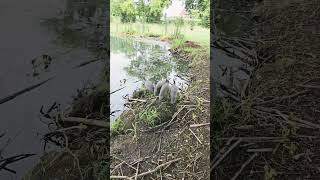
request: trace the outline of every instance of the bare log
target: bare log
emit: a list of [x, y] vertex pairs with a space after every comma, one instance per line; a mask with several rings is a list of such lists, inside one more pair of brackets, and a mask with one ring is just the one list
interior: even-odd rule
[[107, 128], [109, 127], [109, 123], [105, 121], [101, 120], [88, 119], [84, 118], [72, 117], [63, 117], [61, 120], [61, 121], [68, 122], [80, 123], [85, 124], [91, 126], [96, 126], [100, 127]]

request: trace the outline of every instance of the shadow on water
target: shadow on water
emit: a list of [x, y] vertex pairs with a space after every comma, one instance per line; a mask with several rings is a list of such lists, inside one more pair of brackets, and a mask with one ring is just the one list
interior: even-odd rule
[[115, 120], [125, 108], [125, 99], [131, 96], [135, 90], [140, 88], [145, 80], [149, 80], [155, 83], [162, 79], [168, 78], [172, 85], [174, 79], [175, 79], [177, 86], [183, 90], [187, 87], [188, 82], [183, 77], [187, 76], [188, 70], [188, 64], [177, 59], [172, 56], [169, 50], [169, 44], [159, 41], [141, 40], [116, 37], [111, 37], [110, 41], [111, 49], [111, 57], [110, 61], [111, 71], [110, 77], [111, 83], [110, 91], [114, 93], [110, 96], [111, 112], [115, 112], [111, 118], [111, 120]]
[[[106, 68], [106, 46], [105, 15], [102, 11], [104, 0], [96, 0], [85, 3], [79, 3], [73, 0], [33, 0], [26, 2], [5, 0], [0, 2], [1, 12], [0, 20], [1, 24], [0, 43], [0, 113], [1, 117], [0, 128], [0, 135], [5, 132], [6, 136], [0, 138], [0, 179], [19, 179], [38, 162], [39, 158], [44, 154], [43, 147], [44, 142], [43, 137], [49, 130], [46, 124], [40, 121], [42, 106], [50, 107], [54, 101], [64, 110], [72, 104], [73, 96], [77, 94], [77, 90], [81, 89], [89, 84], [95, 84], [100, 83], [101, 77]], [[52, 62], [48, 64], [38, 61], [46, 67], [38, 66], [32, 66], [32, 60], [36, 57], [48, 57], [44, 55], [52, 56]], [[52, 144], [46, 147], [50, 150], [57, 149], [56, 145]], [[38, 68], [36, 77], [32, 75], [33, 68]]]

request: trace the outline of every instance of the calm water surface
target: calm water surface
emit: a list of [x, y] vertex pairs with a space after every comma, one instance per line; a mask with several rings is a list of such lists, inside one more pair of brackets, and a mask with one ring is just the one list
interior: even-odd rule
[[[81, 68], [72, 68], [85, 61], [95, 58], [92, 52], [86, 48], [79, 46], [69, 46], [56, 43], [57, 34], [41, 24], [45, 19], [54, 17], [65, 8], [65, 1], [61, 0], [30, 0], [26, 1], [10, 0], [0, 0], [0, 21], [1, 25], [0, 32], [0, 99], [39, 82], [50, 77], [56, 77], [40, 87], [19, 96], [12, 100], [0, 105], [0, 134], [4, 132], [7, 134], [0, 139], [0, 149], [5, 146], [8, 139], [12, 139], [11, 143], [4, 150], [1, 155], [7, 157], [23, 153], [36, 153], [37, 155], [10, 165], [8, 167], [17, 171], [16, 175], [4, 171], [0, 171], [0, 180], [15, 179], [19, 179], [38, 162], [39, 158], [43, 153], [43, 146], [42, 135], [48, 131], [48, 126], [39, 120], [39, 111], [42, 105], [46, 108], [56, 102], [60, 103], [63, 107], [67, 107], [72, 101], [72, 95], [75, 95], [77, 89], [82, 88], [86, 83], [91, 81], [96, 82], [100, 75], [101, 70], [104, 65], [100, 62], [93, 63]], [[41, 71], [40, 75], [36, 77], [30, 75], [32, 72], [31, 59], [45, 53], [50, 55], [54, 58], [52, 64], [47, 71]]]
[[110, 92], [112, 92], [121, 89], [111, 95], [110, 99], [111, 107], [111, 111], [118, 111], [111, 116], [111, 121], [114, 121], [125, 109], [124, 105], [126, 101], [125, 97], [131, 97], [134, 91], [140, 88], [145, 80], [151, 80], [155, 82], [168, 77], [171, 84], [175, 77], [177, 85], [183, 90], [186, 89], [188, 84], [185, 80], [176, 76], [184, 77], [187, 76], [188, 70], [187, 64], [172, 57], [171, 53], [169, 51], [169, 44], [164, 42], [147, 40], [141, 40], [115, 37], [111, 36], [110, 42], [111, 52], [110, 67], [111, 71], [110, 78]]

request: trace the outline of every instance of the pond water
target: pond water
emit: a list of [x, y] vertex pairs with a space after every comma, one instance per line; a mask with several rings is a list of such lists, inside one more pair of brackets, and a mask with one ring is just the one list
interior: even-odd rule
[[110, 65], [110, 92], [112, 93], [110, 98], [111, 112], [115, 112], [110, 118], [112, 123], [125, 109], [125, 105], [127, 97], [131, 97], [134, 91], [142, 87], [145, 80], [150, 80], [154, 82], [158, 81], [162, 79], [168, 78], [171, 84], [175, 78], [176, 85], [183, 91], [188, 87], [187, 77], [188, 71], [188, 63], [178, 60], [172, 56], [169, 50], [170, 47], [168, 43], [150, 40], [141, 40], [111, 36], [110, 41], [111, 54]]
[[[69, 106], [72, 101], [72, 96], [76, 95], [77, 89], [81, 89], [89, 82], [97, 82], [100, 78], [104, 66], [104, 62], [98, 61], [79, 68], [73, 68], [78, 65], [89, 60], [97, 58], [95, 52], [87, 47], [73, 43], [78, 39], [83, 40], [76, 32], [68, 31], [69, 34], [74, 34], [72, 42], [66, 40], [62, 43], [60, 31], [51, 31], [49, 27], [43, 25], [44, 20], [56, 17], [60, 14], [60, 19], [67, 16], [61, 16], [61, 12], [66, 11], [70, 12], [68, 5], [73, 1], [65, 0], [31, 0], [27, 1], [9, 0], [0, 0], [0, 20], [1, 24], [0, 35], [0, 100], [21, 90], [31, 86], [51, 77], [55, 77], [39, 87], [20, 95], [9, 101], [0, 104], [0, 133], [6, 133], [5, 136], [0, 138], [0, 147], [1, 157], [8, 157], [25, 153], [35, 153], [36, 155], [9, 165], [9, 168], [17, 171], [17, 175], [4, 170], [0, 171], [0, 180], [15, 179], [19, 179], [38, 162], [39, 158], [44, 154], [42, 135], [48, 132], [48, 126], [39, 119], [39, 111], [42, 105], [46, 109], [56, 102], [61, 104], [62, 108]], [[31, 59], [39, 56], [43, 54], [49, 54], [53, 59], [50, 67], [45, 70], [40, 68], [38, 76], [32, 76], [32, 70]], [[11, 139], [10, 143], [6, 146], [8, 139]], [[51, 145], [51, 149], [56, 148]]]

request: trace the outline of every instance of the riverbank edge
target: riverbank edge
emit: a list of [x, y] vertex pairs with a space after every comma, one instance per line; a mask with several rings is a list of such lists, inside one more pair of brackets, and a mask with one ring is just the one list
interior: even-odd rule
[[[107, 162], [109, 158], [109, 153], [107, 153], [109, 148], [106, 143], [104, 154], [100, 155], [96, 161], [88, 163], [87, 153], [88, 147], [86, 147], [81, 150], [73, 152], [54, 152], [56, 151], [49, 152], [42, 156], [40, 162], [31, 169], [27, 175], [25, 175], [24, 180], [28, 180], [49, 179], [55, 177], [70, 179], [93, 179], [102, 179], [109, 178], [109, 162]], [[196, 112], [191, 115], [193, 116], [188, 115], [190, 109], [181, 110], [181, 114], [184, 113], [184, 118], [189, 119], [189, 121], [183, 121], [183, 123], [177, 123], [185, 127], [194, 124], [200, 124], [200, 129], [205, 128], [205, 130], [187, 131], [187, 138], [192, 140], [183, 146], [187, 147], [193, 144], [199, 144], [199, 140], [202, 144], [202, 158], [199, 158], [199, 162], [201, 159], [201, 167], [197, 169], [205, 172], [207, 178], [209, 175], [209, 156], [208, 158], [209, 150], [209, 134], [208, 125], [209, 117], [203, 117], [199, 113], [203, 113], [209, 115], [209, 105], [208, 101], [209, 97], [209, 90], [207, 90], [207, 94], [197, 94], [198, 90], [203, 88], [208, 89], [209, 87], [209, 48], [198, 47], [185, 53], [193, 59], [196, 57], [202, 60], [202, 62], [193, 62], [193, 67], [190, 71], [204, 73], [203, 69], [207, 69], [206, 74], [207, 72], [206, 78], [201, 78], [198, 73], [194, 76], [198, 76], [197, 82], [195, 78], [191, 86], [196, 88], [190, 88], [189, 93], [195, 95], [194, 97], [189, 97], [191, 102], [196, 102], [199, 104]], [[78, 102], [89, 97], [86, 101], [94, 102], [91, 99], [95, 97], [90, 98], [91, 93], [90, 93], [85, 96], [77, 100]], [[93, 172], [97, 174], [86, 174], [82, 171], [86, 168], [93, 168]], [[105, 88], [97, 88], [95, 92], [98, 94], [105, 94]], [[132, 145], [137, 143], [132, 139], [132, 135], [128, 135], [127, 137], [131, 142]], [[176, 56], [183, 53], [180, 48], [175, 49]], [[206, 58], [201, 58], [201, 52], [205, 52], [207, 54], [202, 54]], [[148, 38], [151, 40], [159, 41], [159, 39], [153, 38]], [[105, 129], [105, 133], [109, 136], [109, 130]], [[82, 106], [79, 106], [77, 112], [81, 111]], [[175, 139], [179, 141], [186, 142], [182, 139]], [[178, 115], [176, 118], [182, 118], [182, 115]], [[181, 133], [181, 128], [175, 131]], [[75, 108], [75, 103], [71, 108]], [[193, 134], [199, 134], [199, 137]], [[111, 146], [114, 141], [111, 140]], [[94, 164], [93, 167], [88, 164]], [[180, 157], [185, 158], [185, 155]], [[83, 175], [81, 177], [79, 172]], [[109, 140], [109, 137], [105, 138]], [[126, 146], [122, 147], [126, 149]], [[75, 165], [79, 163], [79, 166]]]
[[[192, 76], [190, 86], [182, 100], [181, 104], [176, 104], [178, 106], [184, 103], [183, 101], [187, 102], [190, 107], [195, 106], [196, 110], [191, 114], [192, 108], [178, 109], [177, 113], [173, 130], [171, 132], [171, 126], [167, 131], [172, 133], [166, 133], [161, 135], [161, 138], [155, 137], [156, 132], [143, 132], [144, 130], [135, 128], [134, 125], [126, 128], [133, 128], [135, 132], [132, 134], [111, 136], [111, 156], [113, 159], [111, 163], [111, 172], [116, 173], [119, 159], [125, 159], [126, 162], [134, 161], [144, 156], [146, 157], [151, 156], [154, 161], [159, 157], [164, 155], [159, 152], [157, 155], [153, 153], [147, 147], [152, 147], [154, 142], [162, 144], [162, 150], [171, 151], [173, 147], [165, 147], [171, 141], [189, 142], [187, 143], [179, 143], [181, 147], [190, 148], [190, 145], [195, 144], [199, 145], [201, 141], [201, 148], [198, 147], [198, 151], [202, 153], [201, 159], [202, 161], [201, 165], [195, 169], [204, 171], [203, 176], [204, 179], [209, 177], [209, 96], [209, 88], [210, 84], [209, 77], [209, 54], [209, 47], [203, 47], [189, 41], [186, 41], [171, 49], [171, 53], [175, 56], [189, 57], [190, 69]], [[187, 156], [192, 156], [192, 152], [183, 152], [179, 155], [173, 156], [177, 159], [181, 158], [181, 160], [177, 163], [176, 168], [184, 165], [189, 164], [189, 160], [185, 160]], [[151, 40], [164, 41], [172, 45], [172, 40], [167, 39], [165, 40], [153, 37], [146, 37]], [[123, 111], [122, 118], [134, 118], [130, 115], [126, 116], [126, 112]], [[159, 177], [159, 172], [153, 172], [152, 177]], [[192, 125], [201, 125], [196, 130], [192, 129]], [[128, 178], [132, 172], [128, 170], [126, 171]], [[117, 175], [111, 173], [111, 178], [116, 178]], [[130, 35], [130, 38], [143, 38], [140, 36], [138, 37]], [[166, 139], [168, 142], [164, 143], [162, 139]], [[121, 151], [121, 158], [117, 155]], [[135, 105], [131, 108], [135, 111]], [[173, 138], [176, 134], [179, 138]], [[178, 135], [182, 133], [185, 137]], [[167, 159], [169, 162], [173, 157]], [[196, 102], [196, 105], [189, 102]], [[201, 93], [201, 91], [206, 91], [206, 93]], [[139, 156], [135, 153], [139, 151]], [[150, 169], [155, 168], [150, 165]], [[175, 178], [181, 177], [180, 175]]]
[[[319, 111], [316, 107], [320, 107], [319, 94], [314, 88], [315, 83], [319, 85], [320, 70], [319, 55], [319, 32], [318, 23], [320, 14], [315, 7], [319, 7], [319, 2], [315, 1], [298, 0], [296, 1], [279, 1], [279, 3], [268, 3], [264, 2], [258, 3], [254, 7], [248, 6], [247, 12], [256, 12], [251, 16], [246, 13], [240, 14], [256, 23], [248, 27], [257, 35], [249, 37], [234, 36], [225, 36], [225, 40], [232, 44], [236, 40], [242, 39], [249, 49], [256, 52], [258, 64], [240, 93], [233, 95], [231, 89], [225, 89], [226, 97], [214, 100], [212, 108], [213, 135], [211, 140], [212, 144], [213, 170], [214, 176], [218, 179], [264, 179], [268, 180], [283, 179], [319, 179], [318, 163], [320, 158], [319, 147]], [[244, 4], [234, 4], [234, 9], [245, 6], [247, 2], [241, 2]], [[230, 26], [239, 26], [235, 23]]]

